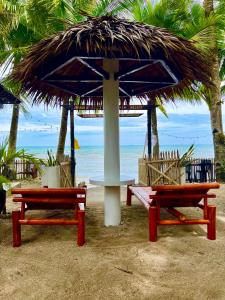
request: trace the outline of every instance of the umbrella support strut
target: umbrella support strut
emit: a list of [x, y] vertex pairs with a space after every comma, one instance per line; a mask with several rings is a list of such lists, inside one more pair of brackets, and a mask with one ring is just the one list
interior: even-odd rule
[[104, 222], [106, 226], [117, 226], [120, 224], [121, 220], [120, 193], [120, 158], [119, 135], [119, 81], [114, 79], [114, 75], [118, 70], [119, 63], [118, 60], [108, 59], [104, 59], [103, 64], [104, 70], [108, 72], [110, 76], [108, 80], [106, 79], [103, 80], [103, 90], [104, 122], [104, 192]]
[[75, 166], [76, 164], [75, 159], [75, 155], [74, 138], [74, 113], [73, 104], [71, 104], [70, 107], [70, 132], [71, 150], [71, 185], [73, 188], [76, 184], [75, 179]]
[[149, 105], [147, 109], [147, 135], [148, 153], [148, 157], [150, 160], [152, 153], [152, 118], [151, 114], [152, 106]]

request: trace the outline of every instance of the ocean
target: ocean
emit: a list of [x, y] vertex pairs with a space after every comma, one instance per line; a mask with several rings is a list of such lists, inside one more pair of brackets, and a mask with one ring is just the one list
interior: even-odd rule
[[[80, 178], [86, 179], [92, 177], [103, 175], [103, 170], [104, 164], [103, 160], [104, 150], [103, 146], [83, 146], [81, 145], [80, 149], [76, 151], [76, 175]], [[126, 145], [120, 147], [121, 153], [121, 174], [128, 175], [133, 178], [137, 179], [138, 175], [138, 159], [143, 157], [143, 152], [144, 148], [143, 145]], [[213, 158], [214, 154], [213, 147], [212, 145], [195, 145], [194, 158]], [[56, 147], [28, 146], [23, 147], [23, 148], [41, 158], [46, 158], [48, 148], [52, 150], [54, 154], [56, 151]], [[186, 152], [190, 145], [161, 145], [161, 151], [166, 151], [179, 150], [180, 155]], [[65, 151], [66, 155], [70, 153], [70, 148], [66, 147]]]

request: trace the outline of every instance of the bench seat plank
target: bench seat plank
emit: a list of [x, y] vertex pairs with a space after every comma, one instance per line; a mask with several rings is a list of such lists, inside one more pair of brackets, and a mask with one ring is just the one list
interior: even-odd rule
[[151, 201], [150, 197], [152, 196], [150, 195], [155, 195], [155, 192], [151, 190], [153, 189], [150, 187], [142, 187], [130, 186], [129, 189], [131, 190], [132, 194], [136, 196], [138, 200], [142, 202], [147, 209], [148, 209]]
[[13, 202], [23, 202], [28, 204], [29, 203], [36, 203], [40, 204], [44, 203], [53, 204], [72, 204], [81, 203], [85, 203], [85, 199], [83, 198], [47, 198], [31, 198], [15, 197], [14, 199], [13, 197]]

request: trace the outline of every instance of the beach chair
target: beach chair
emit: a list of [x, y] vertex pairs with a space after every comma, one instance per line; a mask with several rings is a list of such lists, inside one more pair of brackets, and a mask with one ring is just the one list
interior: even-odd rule
[[[21, 244], [21, 225], [75, 225], [78, 227], [77, 234], [77, 242], [78, 246], [82, 246], [85, 242], [85, 212], [84, 207], [86, 203], [86, 188], [76, 187], [78, 188], [43, 188], [25, 189], [21, 188], [17, 189], [12, 189], [12, 194], [20, 195], [13, 198], [13, 201], [21, 203], [21, 210], [13, 211], [12, 213], [13, 235], [13, 246], [18, 248]], [[74, 219], [52, 218], [42, 218], [38, 219], [30, 218], [25, 218], [25, 213], [29, 210], [73, 210]]]
[[[127, 193], [127, 205], [130, 206], [132, 195], [135, 195], [140, 202], [144, 205], [148, 212], [149, 226], [149, 240], [153, 242], [157, 241], [157, 225], [182, 225], [203, 224], [207, 225], [207, 238], [211, 240], [216, 240], [216, 207], [213, 205], [208, 205], [208, 198], [216, 198], [216, 194], [208, 193], [209, 189], [217, 189], [221, 186], [216, 182], [214, 183], [199, 183], [179, 185], [164, 185], [149, 187], [141, 187], [129, 186]], [[191, 219], [176, 209], [178, 207], [197, 207], [203, 210], [203, 217], [199, 219]], [[160, 212], [162, 208], [165, 209], [177, 219], [162, 219]]]

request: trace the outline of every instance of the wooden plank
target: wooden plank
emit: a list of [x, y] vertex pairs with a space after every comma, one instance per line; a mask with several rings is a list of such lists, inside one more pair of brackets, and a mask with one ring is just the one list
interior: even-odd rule
[[138, 173], [139, 183], [143, 185], [148, 186], [149, 184], [149, 179], [148, 168], [146, 163], [146, 159], [139, 159], [138, 162]]
[[85, 203], [85, 198], [30, 198], [24, 197], [26, 198], [17, 197], [15, 198], [13, 198], [13, 202], [33, 203], [41, 204], [45, 203], [52, 204], [66, 204], [81, 203]]
[[177, 184], [177, 182], [166, 175], [161, 172], [151, 165], [149, 163], [150, 168], [151, 168], [157, 172], [161, 175], [163, 175], [163, 177], [167, 179], [169, 182], [174, 182], [172, 183]]
[[165, 169], [163, 173], [161, 172], [160, 171], [161, 175], [153, 182], [153, 185], [157, 182], [163, 177], [167, 178], [168, 179], [169, 177], [171, 182], [177, 182], [175, 181], [169, 176], [166, 177], [166, 173], [168, 173], [171, 168], [175, 165], [175, 162], [172, 163]]
[[151, 195], [151, 198], [155, 200], [177, 200], [175, 199], [184, 200], [191, 200], [207, 198], [216, 198], [216, 195], [214, 194], [187, 194], [179, 193], [175, 194], [177, 193], [168, 192], [170, 194], [156, 194]]
[[70, 196], [74, 197], [79, 194], [82, 195], [86, 195], [86, 188], [82, 188], [78, 187], [76, 188], [29, 188], [24, 188], [12, 189], [12, 194], [31, 195], [33, 196], [36, 195], [42, 196], [40, 195], [49, 196], [47, 197], [51, 196], [55, 197], [57, 194], [57, 197], [61, 197]]
[[152, 190], [155, 191], [168, 191], [175, 190], [179, 191], [192, 190], [193, 192], [197, 190], [202, 190], [206, 191], [210, 189], [218, 189], [220, 186], [220, 184], [216, 182], [212, 183], [194, 183], [179, 185], [164, 185], [152, 186]]
[[184, 221], [186, 220], [186, 216], [174, 208], [167, 208], [166, 210], [171, 214], [178, 218], [180, 221]]
[[203, 219], [193, 219], [191, 220], [186, 220], [182, 221], [178, 220], [161, 220], [157, 222], [157, 224], [162, 225], [185, 225], [202, 224], [209, 224], [209, 220]]
[[76, 225], [80, 222], [77, 220], [59, 219], [26, 219], [22, 220], [19, 220], [19, 224], [24, 225]]
[[128, 188], [132, 191], [132, 192], [137, 198], [138, 200], [142, 202], [146, 209], [149, 209], [150, 203], [151, 202], [150, 198], [152, 194], [154, 194], [156, 193], [152, 191], [151, 187], [132, 187], [132, 186]]
[[64, 162], [63, 161], [60, 165], [60, 169], [61, 185], [63, 187], [71, 187], [71, 183], [70, 168], [70, 162], [68, 161]]

